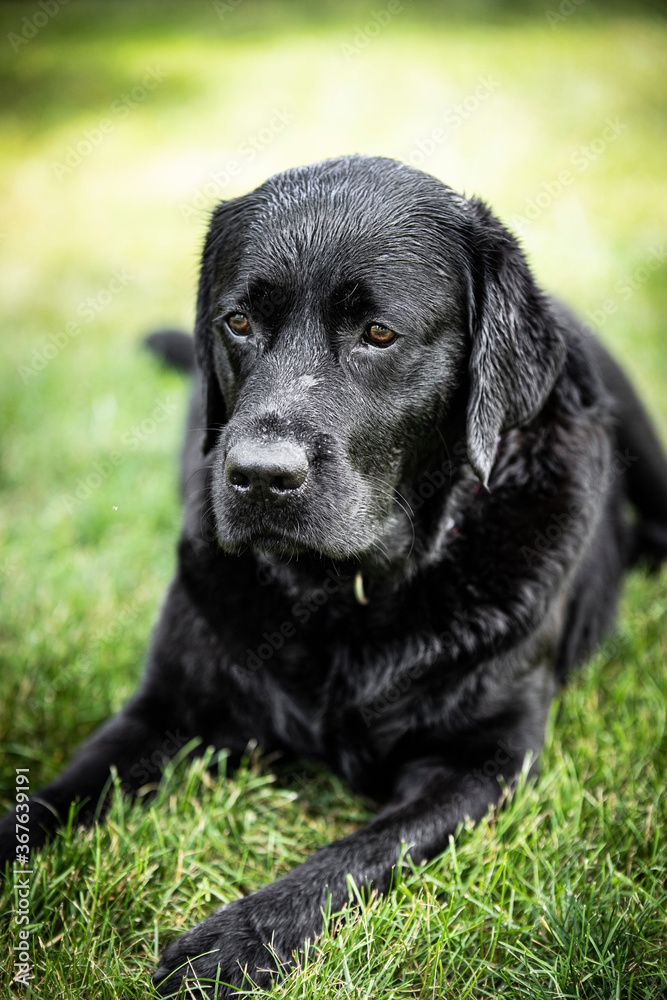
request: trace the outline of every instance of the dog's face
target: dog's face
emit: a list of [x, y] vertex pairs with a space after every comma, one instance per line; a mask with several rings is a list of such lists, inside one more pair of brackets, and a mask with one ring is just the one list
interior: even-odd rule
[[[499, 431], [531, 415], [552, 384], [559, 365], [558, 345], [533, 319], [522, 317], [534, 288], [520, 253], [508, 235], [479, 202], [468, 202], [435, 179], [392, 161], [352, 156], [277, 175], [252, 194], [223, 205], [214, 213], [204, 253], [197, 316], [197, 350], [207, 398], [206, 450], [213, 450], [213, 503], [219, 544], [234, 552], [245, 546], [282, 553], [316, 552], [343, 560], [375, 553], [391, 559], [405, 553], [411, 542], [410, 521], [400, 494], [442, 447], [450, 447], [466, 420], [469, 461], [485, 482], [489, 475]], [[516, 254], [510, 285], [502, 294], [503, 271], [508, 252]], [[494, 310], [496, 331], [484, 316]]]

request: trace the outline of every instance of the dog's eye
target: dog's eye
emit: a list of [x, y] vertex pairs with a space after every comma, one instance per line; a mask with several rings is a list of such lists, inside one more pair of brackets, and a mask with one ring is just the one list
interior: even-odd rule
[[366, 330], [364, 336], [366, 342], [379, 347], [385, 347], [394, 342], [397, 337], [396, 333], [390, 329], [378, 324], [371, 324]]
[[234, 333], [241, 336], [249, 335], [252, 331], [248, 318], [244, 314], [238, 313], [234, 313], [227, 317], [227, 323]]

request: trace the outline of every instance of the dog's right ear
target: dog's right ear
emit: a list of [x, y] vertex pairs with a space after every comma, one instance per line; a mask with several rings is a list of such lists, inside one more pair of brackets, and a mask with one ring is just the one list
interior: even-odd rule
[[469, 363], [470, 389], [467, 417], [467, 445], [470, 464], [483, 484], [487, 485], [497, 451], [499, 435], [513, 427], [528, 423], [543, 407], [563, 365], [566, 351], [563, 339], [545, 298], [535, 283], [525, 258], [516, 240], [481, 201], [473, 199], [468, 203], [476, 225], [471, 241], [474, 247], [470, 320], [471, 350]]
[[197, 300], [194, 337], [196, 363], [199, 371], [203, 397], [203, 411], [205, 422], [202, 449], [204, 454], [209, 453], [215, 445], [221, 429], [226, 421], [225, 405], [216, 373], [213, 355], [214, 319], [216, 312], [216, 281], [225, 250], [229, 245], [230, 233], [235, 215], [234, 208], [240, 199], [220, 204], [212, 214], [202, 254]]

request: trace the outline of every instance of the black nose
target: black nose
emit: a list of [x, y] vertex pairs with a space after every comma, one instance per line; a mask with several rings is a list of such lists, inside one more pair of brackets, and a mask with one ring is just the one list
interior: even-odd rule
[[288, 497], [302, 486], [308, 474], [308, 459], [304, 450], [297, 444], [287, 441], [275, 441], [270, 443], [247, 441], [236, 444], [230, 449], [225, 462], [225, 476], [229, 485], [252, 502], [272, 503]]

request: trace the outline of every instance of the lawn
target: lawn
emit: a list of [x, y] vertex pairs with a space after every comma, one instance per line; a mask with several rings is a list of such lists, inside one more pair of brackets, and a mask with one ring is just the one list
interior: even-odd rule
[[[379, 153], [410, 161], [469, 194], [481, 194], [519, 232], [539, 279], [585, 315], [630, 370], [667, 442], [665, 233], [667, 229], [667, 24], [647, 5], [613, 5], [606, 14], [587, 2], [430, 4], [414, 1], [280, 3], [246, 0], [86, 3], [34, 2], [0, 6], [0, 169], [1, 419], [0, 492], [0, 804], [13, 804], [16, 768], [27, 768], [32, 790], [51, 779], [84, 738], [126, 699], [136, 685], [156, 611], [174, 567], [179, 518], [176, 463], [188, 392], [185, 379], [162, 368], [138, 346], [143, 333], [162, 323], [191, 327], [199, 252], [209, 210], [217, 201], [250, 189], [278, 169], [345, 152]], [[578, 998], [648, 1000], [667, 996], [667, 801], [667, 577], [629, 577], [615, 637], [571, 682], [552, 717], [540, 780], [520, 788], [497, 816], [462, 834], [442, 857], [409, 873], [391, 898], [373, 900], [329, 931], [272, 994], [287, 998]], [[336, 778], [306, 763], [287, 768], [250, 747], [246, 764], [233, 776], [177, 761], [149, 806], [131, 805], [117, 795], [107, 819], [93, 831], [67, 830], [34, 861], [29, 910], [31, 985], [11, 984], [17, 931], [8, 888], [0, 899], [0, 995], [77, 1000], [143, 997], [160, 948], [214, 907], [271, 880], [368, 817], [374, 805], [351, 795]]]

